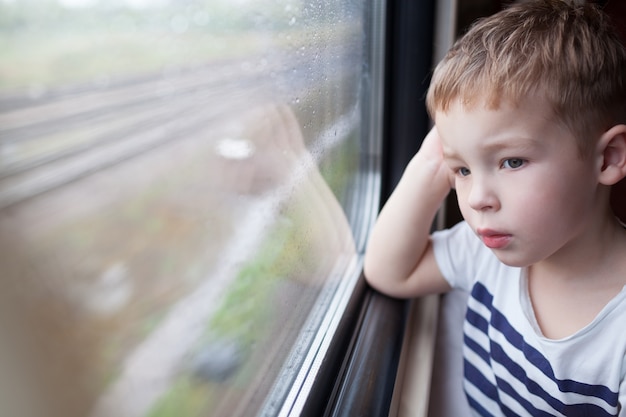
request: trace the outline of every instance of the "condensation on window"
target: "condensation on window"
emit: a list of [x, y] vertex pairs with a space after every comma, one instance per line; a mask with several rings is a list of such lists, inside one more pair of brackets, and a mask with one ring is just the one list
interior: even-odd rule
[[319, 299], [337, 286], [356, 253], [349, 214], [361, 165], [365, 25], [362, 1], [335, 0], [0, 0], [0, 416], [65, 417], [254, 416], [275, 382]]

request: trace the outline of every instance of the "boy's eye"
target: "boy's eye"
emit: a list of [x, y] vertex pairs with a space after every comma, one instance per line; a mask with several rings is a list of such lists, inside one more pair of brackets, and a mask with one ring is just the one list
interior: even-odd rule
[[469, 169], [465, 167], [462, 167], [458, 169], [457, 172], [459, 175], [464, 177], [470, 175], [470, 171]]
[[503, 161], [502, 166], [504, 168], [513, 169], [520, 168], [525, 162], [523, 159], [519, 158], [510, 158]]

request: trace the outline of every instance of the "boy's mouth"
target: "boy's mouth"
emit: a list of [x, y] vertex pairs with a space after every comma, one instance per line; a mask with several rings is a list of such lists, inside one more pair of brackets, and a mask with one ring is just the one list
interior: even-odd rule
[[501, 249], [508, 245], [512, 237], [512, 235], [488, 229], [478, 229], [477, 232], [478, 235], [486, 246], [491, 249]]

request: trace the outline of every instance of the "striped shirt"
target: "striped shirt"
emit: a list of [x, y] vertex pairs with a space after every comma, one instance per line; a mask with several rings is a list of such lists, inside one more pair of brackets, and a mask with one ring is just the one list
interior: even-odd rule
[[504, 266], [474, 234], [466, 223], [462, 223], [449, 230], [435, 233], [433, 237], [435, 256], [441, 272], [451, 285], [470, 291], [463, 331], [464, 386], [469, 405], [475, 416], [626, 416], [626, 297], [626, 287], [605, 307], [591, 323], [570, 336], [556, 341], [543, 336], [535, 319], [527, 289], [525, 269]]

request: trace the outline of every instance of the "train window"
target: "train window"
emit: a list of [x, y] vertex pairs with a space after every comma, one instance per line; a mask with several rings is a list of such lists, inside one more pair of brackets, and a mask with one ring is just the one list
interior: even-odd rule
[[376, 167], [379, 121], [375, 101], [382, 59], [372, 60], [372, 50], [383, 31], [373, 32], [371, 4], [359, 0], [0, 0], [0, 389], [0, 415], [121, 417], [277, 415], [323, 352], [325, 336], [332, 328], [358, 278], [365, 235], [376, 213], [378, 186]]

